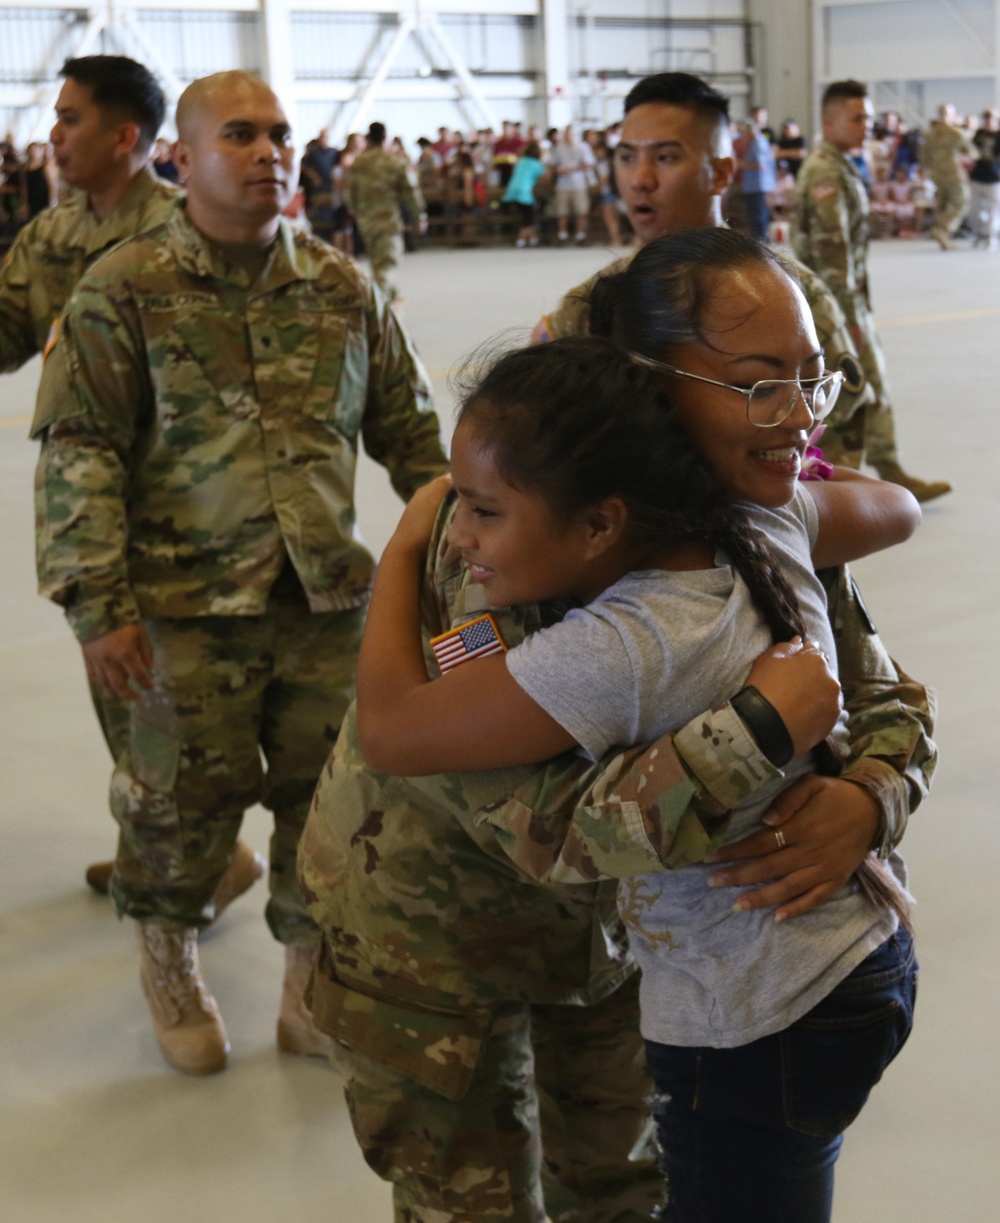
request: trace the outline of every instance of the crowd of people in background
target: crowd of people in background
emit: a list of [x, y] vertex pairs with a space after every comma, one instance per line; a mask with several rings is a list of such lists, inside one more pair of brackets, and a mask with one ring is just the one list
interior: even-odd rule
[[[615, 247], [627, 246], [634, 240], [616, 189], [613, 153], [621, 126], [548, 128], [505, 120], [499, 133], [488, 127], [464, 133], [441, 126], [434, 140], [422, 135], [411, 150], [398, 135], [385, 142], [385, 151], [398, 160], [426, 209], [429, 238], [472, 245], [499, 230], [519, 247], [537, 247], [543, 240], [568, 245], [596, 241]], [[991, 108], [959, 117], [952, 106], [943, 106], [925, 131], [909, 125], [897, 111], [880, 114], [870, 140], [852, 154], [870, 193], [873, 238], [910, 238], [931, 235], [947, 248], [955, 237], [972, 238], [974, 245], [996, 251], [1000, 237], [1000, 111]], [[788, 118], [775, 130], [764, 107], [758, 107], [732, 126], [738, 170], [726, 204], [730, 225], [765, 240], [785, 240], [796, 176], [810, 145], [796, 120]], [[364, 243], [353, 215], [346, 185], [350, 168], [367, 147], [367, 135], [352, 132], [338, 148], [325, 129], [305, 146], [301, 165], [300, 194], [295, 209], [317, 234], [348, 255], [364, 254]], [[58, 173], [48, 144], [33, 141], [21, 152], [9, 135], [0, 145], [0, 243], [8, 243], [25, 223], [61, 198]], [[160, 137], [152, 154], [153, 169], [163, 179], [177, 181], [170, 140]], [[403, 207], [405, 249], [417, 249], [420, 219]], [[941, 207], [958, 213], [955, 223], [938, 224]]]
[[21, 153], [9, 136], [0, 143], [0, 240], [10, 240], [21, 227], [57, 200], [59, 192], [58, 176], [49, 145], [43, 142], [31, 142]]
[[[399, 136], [387, 145], [425, 201], [431, 236], [450, 237], [458, 243], [481, 239], [484, 220], [492, 216], [504, 220], [517, 248], [538, 246], [546, 233], [555, 244], [582, 244], [593, 239], [615, 247], [629, 245], [633, 238], [616, 189], [613, 152], [622, 126], [546, 129], [505, 120], [499, 135], [490, 127], [464, 133], [440, 126], [436, 140], [421, 136], [411, 156]], [[992, 108], [960, 118], [949, 105], [924, 131], [908, 125], [899, 113], [891, 110], [878, 117], [871, 139], [852, 154], [871, 195], [874, 237], [912, 237], [935, 234], [940, 189], [934, 167], [941, 132], [948, 147], [956, 149], [960, 173], [970, 181], [969, 195], [956, 230], [959, 237], [972, 237], [976, 243], [996, 250], [1000, 186], [1000, 113]], [[810, 146], [797, 120], [788, 118], [775, 131], [765, 108], [758, 107], [732, 126], [738, 171], [726, 205], [729, 224], [763, 239], [785, 238], [796, 176]], [[314, 228], [329, 229], [331, 241], [345, 251], [360, 251], [344, 189], [346, 173], [365, 145], [365, 136], [353, 132], [338, 151], [324, 131], [308, 147], [303, 163], [304, 210]], [[408, 247], [413, 250], [413, 218], [403, 217], [409, 228]]]

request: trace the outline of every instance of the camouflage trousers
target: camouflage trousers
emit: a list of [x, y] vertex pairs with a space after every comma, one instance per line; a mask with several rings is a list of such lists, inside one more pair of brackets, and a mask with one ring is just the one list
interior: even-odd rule
[[859, 307], [856, 312], [867, 342], [859, 355], [866, 381], [874, 392], [875, 402], [860, 403], [850, 418], [833, 426], [824, 433], [821, 444], [825, 457], [838, 465], [859, 468], [863, 460], [872, 466], [898, 462], [898, 449], [884, 355], [871, 312], [865, 307]]
[[[333, 1059], [346, 1077], [345, 1093], [358, 1142], [371, 1169], [393, 1185], [395, 1223], [543, 1223], [547, 1215], [555, 1223], [645, 1223], [654, 1218], [664, 1196], [647, 1101], [649, 1089], [639, 1025], [637, 973], [605, 1000], [590, 1006], [542, 1005], [512, 1001], [477, 1009], [466, 1000], [404, 986], [399, 996], [387, 997], [383, 977], [379, 997], [350, 983], [330, 982], [321, 971], [312, 1000], [316, 1022], [333, 1033], [344, 1032], [330, 1011], [347, 1006], [358, 1038], [351, 1048], [339, 1042]], [[454, 1048], [463, 1047], [471, 1056], [451, 1059]]]
[[128, 745], [131, 719], [131, 702], [122, 701], [106, 692], [96, 685], [88, 681], [91, 699], [106, 743], [113, 760], [116, 761]]
[[935, 225], [951, 235], [958, 229], [968, 213], [971, 200], [971, 193], [968, 181], [963, 177], [949, 177], [935, 180]]
[[393, 302], [397, 295], [396, 274], [404, 252], [404, 244], [402, 235], [398, 229], [388, 229], [378, 226], [373, 228], [366, 226], [360, 218], [355, 219], [361, 234], [370, 264], [373, 278], [388, 300]]
[[262, 617], [210, 617], [145, 621], [153, 645], [155, 688], [132, 705], [127, 749], [119, 756], [112, 779], [111, 805], [121, 833], [110, 890], [119, 912], [141, 921], [157, 919], [203, 928], [214, 916], [212, 896], [230, 858], [245, 809], [260, 801], [273, 812], [267, 921], [275, 937], [284, 944], [316, 943], [319, 934], [306, 909], [296, 881], [296, 850], [315, 784], [353, 695], [356, 661], [364, 615], [363, 609], [312, 615], [299, 585], [280, 579]]

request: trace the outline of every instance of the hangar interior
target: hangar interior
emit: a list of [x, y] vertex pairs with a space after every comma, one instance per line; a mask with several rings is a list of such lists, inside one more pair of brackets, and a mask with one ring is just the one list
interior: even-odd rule
[[[278, 1219], [389, 1220], [389, 1189], [364, 1166], [334, 1073], [323, 1065], [278, 1054], [274, 1042], [281, 955], [261, 919], [264, 887], [251, 889], [203, 940], [202, 960], [234, 1042], [230, 1070], [204, 1080], [185, 1079], [162, 1065], [137, 980], [134, 935], [83, 883], [83, 866], [110, 853], [114, 828], [105, 808], [109, 766], [89, 703], [78, 649], [58, 611], [35, 595], [31, 482], [37, 448], [26, 437], [41, 365], [36, 361], [0, 381], [0, 503], [4, 506], [0, 729], [7, 787], [0, 927], [0, 1148], [0, 1213], [13, 1223], [144, 1219], [144, 1223], [277, 1223]], [[59, 65], [68, 54], [127, 53], [154, 66], [172, 96], [199, 74], [235, 66], [259, 69], [293, 105], [301, 134], [328, 126], [341, 135], [376, 117], [405, 139], [495, 120], [611, 122], [632, 80], [667, 67], [709, 74], [733, 99], [734, 114], [757, 102], [813, 131], [823, 82], [849, 74], [869, 83], [877, 111], [891, 106], [919, 125], [945, 100], [969, 111], [1000, 103], [1000, 1], [985, 0], [461, 0], [394, 6], [372, 0], [198, 0], [75, 7], [60, 0], [23, 5], [0, 0], [0, 127], [24, 141], [47, 131]], [[894, 658], [939, 693], [940, 766], [931, 796], [912, 820], [903, 848], [911, 871], [921, 975], [915, 1032], [845, 1140], [833, 1216], [840, 1223], [930, 1223], [1000, 1219], [1000, 1105], [994, 1079], [1000, 1056], [1000, 976], [991, 917], [1000, 863], [1000, 825], [992, 823], [1000, 779], [994, 733], [1000, 515], [997, 416], [1000, 256], [917, 241], [873, 245], [873, 301], [888, 360], [905, 463], [921, 476], [951, 480], [953, 493], [927, 506], [915, 539], [855, 567], [867, 604]], [[452, 426], [448, 372], [488, 335], [523, 337], [542, 311], [609, 259], [607, 250], [425, 250], [404, 260], [405, 320], [432, 375], [445, 432]], [[362, 457], [358, 491], [360, 531], [377, 554], [401, 508], [381, 469]], [[244, 833], [256, 849], [267, 850], [268, 813], [253, 809]]]

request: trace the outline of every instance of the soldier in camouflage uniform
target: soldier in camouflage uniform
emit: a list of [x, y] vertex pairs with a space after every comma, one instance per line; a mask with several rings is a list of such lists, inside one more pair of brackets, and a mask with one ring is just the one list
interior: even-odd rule
[[[56, 103], [56, 120], [51, 136], [61, 176], [75, 191], [66, 202], [44, 211], [19, 233], [0, 273], [0, 372], [15, 370], [54, 339], [60, 316], [83, 272], [101, 255], [121, 241], [162, 223], [178, 198], [174, 187], [157, 177], [149, 165], [150, 150], [164, 119], [165, 103], [159, 86], [147, 68], [126, 57], [96, 55], [66, 61], [59, 73], [66, 79]], [[260, 877], [265, 865], [243, 841], [237, 841], [232, 860], [215, 899], [217, 912]], [[129, 706], [92, 685], [91, 696], [110, 752], [116, 760], [127, 744]], [[86, 872], [87, 883], [102, 895], [107, 892], [113, 861], [93, 863]]]
[[[735, 166], [728, 123], [728, 100], [701, 79], [685, 73], [664, 73], [643, 79], [626, 98], [622, 137], [615, 153], [615, 177], [632, 225], [642, 242], [683, 229], [722, 225], [722, 199], [732, 180]], [[875, 401], [839, 305], [818, 276], [792, 260], [791, 272], [801, 284], [811, 310], [828, 369], [842, 371], [845, 381], [823, 439], [823, 448], [832, 462], [858, 468], [862, 459], [861, 442], [853, 420]], [[600, 273], [567, 293], [553, 312], [545, 315], [533, 333], [536, 342], [588, 331], [591, 291]], [[625, 265], [622, 259], [604, 271], [612, 273]]]
[[939, 107], [937, 119], [932, 121], [919, 150], [920, 163], [928, 173], [935, 187], [935, 225], [931, 233], [943, 250], [954, 249], [952, 236], [966, 217], [971, 200], [969, 177], [962, 160], [976, 158], [976, 149], [970, 137], [956, 125], [956, 114], [953, 105], [945, 104]]
[[446, 466], [424, 371], [386, 302], [348, 261], [314, 237], [293, 233], [279, 216], [294, 187], [292, 135], [277, 98], [254, 76], [236, 71], [193, 83], [179, 102], [177, 161], [189, 193], [162, 226], [119, 246], [82, 278], [64, 317], [63, 333], [43, 371], [35, 433], [43, 440], [37, 483], [40, 590], [65, 608], [93, 680], [132, 705], [128, 744], [112, 780], [112, 805], [122, 833], [111, 891], [120, 912], [138, 920], [142, 978], [160, 1048], [171, 1065], [193, 1074], [223, 1068], [229, 1048], [218, 1009], [199, 974], [196, 934], [213, 916], [212, 900], [247, 805], [264, 800], [274, 811], [268, 923], [288, 951], [278, 1044], [293, 1053], [325, 1053], [328, 1040], [314, 1028], [301, 999], [319, 937], [295, 884], [295, 850], [316, 780], [352, 694], [354, 667], [373, 562], [354, 535], [353, 478], [358, 443], [387, 467], [402, 497]]
[[[393, 1184], [396, 1223], [541, 1223], [546, 1216], [563, 1223], [634, 1223], [650, 1219], [663, 1187], [644, 1134], [649, 1118], [636, 982], [611, 882], [596, 882], [600, 871], [655, 870], [701, 860], [723, 838], [727, 810], [776, 773], [727, 703], [652, 746], [613, 753], [595, 765], [569, 753], [544, 767], [419, 778], [389, 777], [369, 770], [360, 754], [353, 707], [319, 785], [299, 850], [300, 878], [326, 943], [311, 1002], [318, 1022], [335, 1037], [355, 1131], [370, 1167]], [[830, 608], [853, 747], [842, 775], [874, 797], [882, 823], [857, 829], [843, 882], [872, 845], [885, 856], [901, 839], [907, 816], [925, 794], [935, 762], [931, 696], [888, 659], [846, 570], [829, 574]], [[491, 610], [508, 645], [554, 619], [555, 609], [527, 607], [496, 611], [447, 543], [453, 497], [442, 506], [428, 555], [423, 604], [424, 627], [433, 635]], [[773, 833], [757, 834], [725, 857], [756, 858], [726, 880], [750, 884], [802, 870], [823, 855], [831, 823], [828, 809], [784, 830], [796, 844], [813, 817], [818, 840], [775, 852]], [[798, 887], [780, 878], [754, 902], [771, 904], [795, 895]]]
[[410, 217], [418, 218], [421, 232], [426, 230], [425, 205], [418, 188], [411, 184], [404, 164], [385, 150], [386, 128], [380, 123], [372, 123], [367, 134], [368, 148], [350, 165], [345, 181], [350, 207], [364, 243], [375, 281], [391, 301], [397, 296], [395, 273], [403, 254], [403, 219], [401, 210], [405, 208]]
[[867, 404], [863, 413], [857, 412], [841, 436], [849, 445], [863, 450], [865, 459], [882, 477], [906, 487], [921, 501], [927, 501], [951, 491], [947, 481], [928, 482], [909, 475], [900, 465], [884, 358], [871, 311], [868, 280], [869, 202], [865, 184], [847, 152], [863, 143], [871, 123], [872, 107], [864, 85], [853, 81], [831, 83], [823, 95], [823, 140], [807, 155], [796, 179], [792, 234], [793, 246], [798, 259], [820, 276], [836, 298], [848, 324], [876, 402]]
[[164, 98], [154, 78], [142, 65], [120, 56], [90, 56], [65, 62], [59, 74], [66, 79], [56, 104], [56, 121], [50, 136], [62, 178], [74, 191], [66, 201], [42, 212], [19, 232], [0, 271], [0, 373], [15, 370], [44, 349], [52, 331], [82, 273], [104, 252], [121, 241], [156, 225], [166, 218], [176, 198], [175, 188], [157, 177], [149, 166], [149, 152], [164, 118]]

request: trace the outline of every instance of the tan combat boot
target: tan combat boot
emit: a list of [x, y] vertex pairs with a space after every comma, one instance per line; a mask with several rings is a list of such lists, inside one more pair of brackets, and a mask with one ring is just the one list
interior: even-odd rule
[[[236, 899], [248, 890], [266, 871], [267, 865], [263, 857], [255, 852], [242, 839], [237, 841], [227, 868], [218, 885], [213, 898], [216, 919]], [[101, 895], [107, 895], [114, 866], [114, 860], [93, 863], [85, 872], [86, 882], [91, 889]]]
[[332, 1039], [317, 1027], [304, 1000], [305, 992], [311, 977], [318, 949], [314, 947], [285, 946], [286, 965], [277, 1031], [278, 1048], [286, 1052], [306, 1056], [329, 1058], [333, 1045]]
[[220, 880], [213, 897], [216, 920], [230, 903], [246, 892], [265, 874], [267, 867], [265, 859], [242, 840], [237, 840], [225, 872]]
[[166, 1061], [181, 1072], [193, 1075], [205, 1075], [224, 1070], [230, 1046], [219, 1010], [201, 975], [197, 944], [198, 930], [173, 923], [153, 921], [136, 926], [141, 954], [140, 979], [149, 1007], [157, 1042]]
[[952, 491], [952, 486], [946, 481], [928, 482], [912, 476], [903, 470], [897, 462], [885, 462], [874, 465], [881, 479], [898, 484], [910, 491], [919, 502], [927, 502]]

